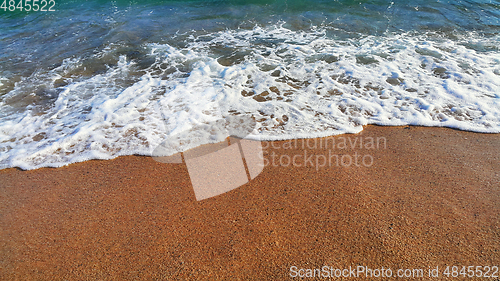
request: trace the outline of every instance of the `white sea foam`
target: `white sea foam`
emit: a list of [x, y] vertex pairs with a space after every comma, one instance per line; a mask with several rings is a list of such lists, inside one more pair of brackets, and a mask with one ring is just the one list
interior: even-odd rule
[[[83, 67], [79, 59], [67, 60], [58, 68], [42, 73], [38, 72], [16, 84], [15, 88], [0, 99], [2, 110], [0, 129], [0, 166], [28, 169], [50, 166], [55, 167], [91, 159], [109, 159], [121, 155], [141, 154], [148, 155], [167, 138], [174, 135], [180, 138], [167, 154], [224, 139], [228, 135], [205, 126], [228, 115], [249, 114], [257, 121], [257, 129], [248, 137], [265, 140], [313, 137], [360, 132], [363, 125], [415, 125], [448, 127], [478, 132], [500, 133], [500, 55], [499, 51], [479, 51], [469, 46], [498, 44], [498, 38], [486, 39], [471, 33], [457, 40], [444, 39], [434, 34], [398, 34], [382, 36], [367, 36], [354, 40], [333, 40], [325, 35], [326, 30], [292, 31], [279, 26], [265, 28], [257, 27], [251, 30], [231, 30], [200, 36], [185, 36], [186, 43], [181, 49], [167, 44], [147, 44], [143, 51], [156, 60], [149, 68], [139, 70], [135, 61], [121, 55], [119, 61], [102, 73], [89, 75], [75, 75], [74, 70]], [[26, 105], [27, 110], [19, 110], [13, 100], [20, 95], [27, 95], [34, 83], [46, 85], [44, 93], [55, 94], [49, 105]], [[56, 87], [53, 82], [64, 78], [67, 85]], [[105, 57], [112, 46], [95, 57]]]

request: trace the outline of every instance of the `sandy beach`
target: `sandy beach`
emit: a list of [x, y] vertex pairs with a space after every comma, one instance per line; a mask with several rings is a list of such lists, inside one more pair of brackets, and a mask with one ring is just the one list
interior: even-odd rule
[[[367, 126], [360, 134], [336, 136], [334, 149], [310, 145], [284, 148], [286, 141], [263, 144], [268, 165], [254, 180], [234, 190], [206, 200], [196, 201], [186, 165], [157, 163], [151, 157], [129, 156], [107, 161], [94, 160], [58, 168], [45, 168], [27, 171], [12, 168], [0, 171], [0, 280], [286, 280], [296, 273], [292, 270], [324, 268], [343, 269], [360, 266], [373, 269], [390, 268], [395, 278], [398, 269], [421, 269], [425, 276], [419, 280], [436, 279], [428, 277], [429, 269], [439, 268], [439, 278], [445, 278], [444, 271], [447, 266], [500, 266], [500, 135], [475, 133], [442, 128]], [[294, 166], [277, 160], [304, 154], [304, 150], [313, 155], [358, 155], [359, 164], [343, 162], [321, 166], [304, 163]], [[369, 138], [385, 138], [386, 142], [374, 147], [359, 146], [362, 137], [365, 145]], [[358, 143], [340, 148], [341, 137], [347, 144]], [[365, 280], [365, 274], [356, 279]]]

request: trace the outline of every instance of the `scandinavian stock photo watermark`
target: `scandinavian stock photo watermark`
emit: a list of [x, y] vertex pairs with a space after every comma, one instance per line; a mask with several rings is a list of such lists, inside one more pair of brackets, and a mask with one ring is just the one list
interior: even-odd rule
[[[263, 142], [262, 146], [264, 166], [280, 167], [311, 167], [317, 170], [330, 167], [370, 167], [374, 165], [375, 160], [371, 152], [378, 150], [383, 150], [387, 149], [387, 139], [384, 137], [365, 137], [361, 135], [344, 135], [340, 136], [333, 136], [324, 138], [298, 139], [283, 141], [275, 141]], [[293, 154], [288, 152], [293, 150]]]
[[333, 136], [322, 138], [298, 139], [279, 141], [262, 141], [247, 139], [248, 135], [254, 131], [256, 125], [254, 119], [249, 116], [242, 115], [229, 117], [220, 119], [215, 122], [201, 126], [192, 132], [222, 132], [231, 136], [224, 141], [205, 145], [172, 155], [170, 152], [180, 146], [183, 140], [190, 139], [183, 135], [169, 136], [153, 153], [153, 158], [157, 161], [163, 163], [185, 163], [188, 170], [197, 200], [204, 200], [232, 190], [252, 180], [262, 172], [265, 167], [276, 167], [313, 168], [317, 171], [324, 168], [335, 167], [349, 168], [350, 167], [367, 168], [374, 165], [375, 159], [372, 153], [377, 150], [387, 150], [387, 138], [381, 137], [362, 136], [362, 134]]
[[293, 265], [289, 269], [289, 276], [293, 278], [340, 278], [344, 279], [357, 278], [367, 278], [380, 280], [385, 280], [390, 278], [403, 279], [425, 279], [450, 278], [492, 278], [489, 280], [498, 280], [499, 274], [499, 267], [495, 265], [458, 265], [436, 266], [402, 268], [380, 267], [370, 267], [362, 265], [343, 267], [337, 267], [325, 265], [317, 268], [306, 268]]

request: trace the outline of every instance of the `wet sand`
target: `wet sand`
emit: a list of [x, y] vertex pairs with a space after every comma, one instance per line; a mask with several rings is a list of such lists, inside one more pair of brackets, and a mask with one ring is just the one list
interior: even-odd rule
[[[29, 171], [14, 169], [0, 169], [0, 280], [287, 280], [292, 273], [291, 267], [315, 269], [327, 266], [341, 269], [358, 266], [391, 269], [394, 275], [398, 269], [423, 269], [427, 280], [428, 269], [439, 267], [441, 279], [445, 266], [500, 266], [500, 134], [481, 134], [440, 128], [367, 126], [361, 134], [337, 136], [335, 149], [320, 147], [304, 148], [300, 145], [284, 150], [286, 141], [266, 145], [265, 156], [269, 165], [252, 181], [234, 190], [206, 200], [196, 201], [186, 165], [157, 163], [151, 157], [129, 156], [107, 161], [95, 160], [59, 168], [46, 168]], [[346, 158], [338, 165], [285, 165], [287, 157], [304, 154], [304, 150], [313, 155], [357, 155], [367, 161], [349, 165]], [[386, 139], [386, 145], [375, 148], [352, 148], [348, 145], [363, 138], [365, 145], [370, 137]], [[282, 164], [272, 165], [273, 152], [276, 160], [283, 159]], [[347, 148], [337, 148], [343, 137]]]

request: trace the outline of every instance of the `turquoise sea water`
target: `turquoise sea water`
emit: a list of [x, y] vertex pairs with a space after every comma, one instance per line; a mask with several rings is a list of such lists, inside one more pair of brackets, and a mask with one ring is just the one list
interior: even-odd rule
[[[62, 165], [94, 158], [106, 159], [129, 154], [149, 154], [166, 136], [221, 117], [243, 113], [252, 115], [259, 124], [254, 138], [273, 139], [321, 136], [360, 131], [365, 124], [443, 126], [481, 132], [500, 133], [500, 2], [495, 0], [469, 1], [334, 1], [263, 1], [56, 1], [53, 12], [0, 11], [0, 166], [31, 168]], [[190, 142], [184, 149], [221, 138], [208, 134], [194, 138], [186, 135]]]
[[[294, 30], [306, 30], [312, 26], [330, 28], [332, 38], [359, 37], [365, 35], [382, 35], [390, 32], [425, 31], [436, 31], [454, 39], [454, 34], [466, 31], [474, 31], [486, 36], [493, 36], [498, 34], [500, 27], [500, 2], [492, 0], [472, 1], [402, 1], [303, 1], [299, 0], [289, 1], [238, 1], [193, 1], [56, 1], [55, 12], [1, 12], [1, 19], [0, 23], [2, 51], [1, 70], [18, 74], [29, 75], [37, 66], [49, 67], [53, 64], [61, 64], [63, 59], [74, 56], [89, 56], [111, 44], [123, 44], [125, 48], [134, 49], [145, 43], [167, 43], [173, 34], [195, 31], [208, 33], [227, 29], [252, 28], [257, 24], [263, 26], [275, 24], [281, 21], [285, 22], [285, 27]], [[497, 46], [484, 46], [484, 50]], [[476, 46], [479, 50], [483, 46]]]

